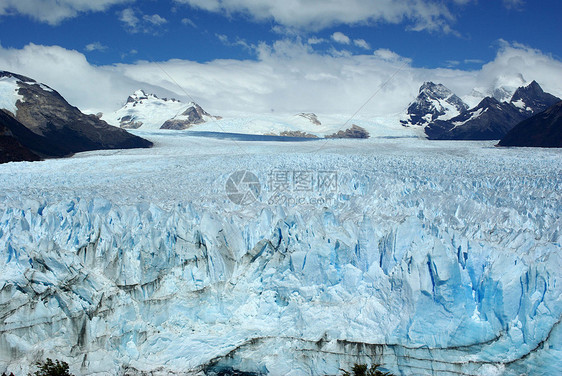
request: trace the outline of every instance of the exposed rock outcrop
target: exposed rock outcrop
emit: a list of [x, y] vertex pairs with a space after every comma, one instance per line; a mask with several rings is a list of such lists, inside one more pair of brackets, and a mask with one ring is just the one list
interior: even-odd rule
[[369, 132], [365, 130], [365, 129], [354, 124], [353, 124], [351, 128], [349, 128], [344, 131], [338, 131], [338, 132], [331, 135], [328, 135], [324, 138], [331, 138], [329, 139], [340, 138], [354, 138], [365, 139], [370, 137]]

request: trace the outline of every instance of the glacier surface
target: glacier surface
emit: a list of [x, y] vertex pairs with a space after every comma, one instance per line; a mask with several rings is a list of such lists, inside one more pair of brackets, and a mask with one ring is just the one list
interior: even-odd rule
[[[67, 361], [75, 374], [215, 374], [226, 369], [274, 375], [334, 375], [358, 362], [379, 363], [397, 375], [549, 375], [562, 374], [562, 279], [561, 230], [562, 154], [561, 150], [494, 148], [491, 142], [435, 142], [411, 139], [323, 140], [295, 143], [242, 142], [190, 136], [189, 132], [141, 133], [155, 143], [154, 149], [85, 152], [68, 159], [0, 164], [0, 372], [26, 373], [35, 361], [49, 357]], [[261, 181], [259, 198], [246, 206], [233, 203], [225, 192], [225, 185], [234, 171], [250, 171]], [[320, 176], [336, 178], [321, 187]]]

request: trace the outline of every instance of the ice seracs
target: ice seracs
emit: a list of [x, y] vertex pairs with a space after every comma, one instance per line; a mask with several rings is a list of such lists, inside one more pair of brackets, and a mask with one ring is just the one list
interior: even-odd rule
[[[552, 150], [509, 150], [491, 147], [493, 142], [434, 142], [412, 139], [331, 140], [321, 152], [315, 143], [236, 143], [157, 131], [150, 136], [156, 147], [111, 153], [93, 152], [75, 159], [49, 160], [41, 164], [0, 165], [0, 372], [27, 374], [36, 358], [53, 357], [70, 362], [72, 374], [91, 375], [211, 375], [226, 370], [272, 375], [335, 375], [357, 363], [381, 363], [394, 374], [433, 376], [473, 375], [480, 376], [558, 375], [562, 365], [561, 335], [562, 297], [561, 207], [559, 189], [562, 182], [561, 154]], [[261, 193], [251, 205], [241, 206], [229, 200], [224, 187], [230, 175], [238, 170], [251, 171], [261, 183]], [[270, 180], [277, 171], [292, 202], [276, 200], [280, 187]], [[303, 182], [318, 182], [319, 174], [333, 177], [332, 184], [309, 187]], [[295, 184], [291, 172], [302, 172], [305, 179]]]
[[197, 104], [192, 102], [186, 104], [176, 99], [160, 98], [154, 94], [148, 94], [143, 90], [138, 90], [128, 98], [125, 105], [120, 109], [112, 113], [103, 115], [103, 119], [113, 125], [123, 128], [148, 130], [153, 129], [187, 129], [194, 125], [203, 123], [209, 121], [221, 119], [219, 117], [210, 115]]

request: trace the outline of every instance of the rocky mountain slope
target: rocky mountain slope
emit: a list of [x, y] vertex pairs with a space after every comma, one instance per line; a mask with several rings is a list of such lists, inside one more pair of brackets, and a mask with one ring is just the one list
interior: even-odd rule
[[[404, 126], [423, 126], [428, 139], [451, 140], [491, 140], [500, 139], [517, 124], [535, 114], [543, 111], [561, 99], [544, 92], [536, 80], [530, 83], [513, 91], [502, 87], [501, 93], [494, 91], [495, 95], [486, 97], [476, 106], [470, 109], [462, 100], [441, 84], [437, 85], [430, 82], [424, 84], [420, 89], [420, 94], [407, 110], [406, 120], [401, 121]], [[513, 93], [508, 101], [501, 101], [496, 98], [504, 98], [509, 92]]]
[[562, 147], [562, 100], [546, 110], [518, 124], [503, 137], [498, 144], [498, 146], [516, 146], [539, 147]]
[[486, 97], [475, 107], [449, 120], [438, 120], [427, 125], [425, 131], [429, 139], [454, 140], [488, 140], [499, 139], [504, 135], [517, 123], [525, 119], [527, 111], [519, 111], [519, 109], [507, 102], [500, 102], [496, 99], [492, 97]]
[[58, 157], [84, 151], [104, 149], [121, 149], [143, 147], [151, 147], [152, 143], [129, 133], [124, 130], [113, 127], [93, 115], [85, 115], [77, 108], [72, 106], [56, 91], [27, 77], [7, 72], [0, 72], [0, 93], [2, 97], [0, 104], [4, 110], [0, 119], [3, 128], [23, 146], [27, 148], [36, 155], [47, 157]]
[[45, 137], [38, 135], [31, 131], [18, 121], [6, 110], [0, 110], [0, 135], [2, 135], [2, 146], [0, 146], [0, 160], [4, 163], [12, 161], [34, 161], [39, 160], [43, 157], [61, 157], [67, 154], [66, 151]]
[[194, 125], [220, 119], [220, 117], [211, 115], [201, 108], [198, 104], [191, 102], [186, 104], [176, 99], [160, 98], [153, 94], [148, 94], [143, 90], [138, 90], [128, 98], [126, 104], [121, 108], [113, 113], [105, 115], [102, 118], [111, 124], [122, 128], [147, 130], [152, 129], [188, 129]]
[[[7, 123], [12, 121], [17, 123], [11, 116], [3, 110], [0, 110], [0, 163], [5, 163], [13, 161], [35, 161], [40, 160], [40, 157], [28, 148], [22, 145], [14, 135]], [[19, 123], [15, 126], [22, 126]]]
[[446, 119], [451, 118], [467, 110], [469, 106], [464, 102], [450, 90], [442, 84], [436, 84], [432, 82], [425, 82], [420, 88], [418, 96], [415, 101], [410, 104], [407, 111], [407, 119], [401, 122], [405, 125], [413, 125], [424, 126], [438, 119]]

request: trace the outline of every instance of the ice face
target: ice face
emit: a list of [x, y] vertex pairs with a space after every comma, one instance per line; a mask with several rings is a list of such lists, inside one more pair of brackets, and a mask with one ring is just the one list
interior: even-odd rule
[[[560, 317], [562, 313], [560, 192], [562, 156], [559, 150], [495, 149], [490, 142], [433, 142], [421, 140], [340, 140], [299, 143], [252, 143], [156, 133], [149, 137], [156, 145], [155, 149], [81, 153], [70, 159], [0, 165], [0, 317], [0, 371], [26, 372], [35, 359], [49, 357], [67, 360], [76, 374], [132, 374], [142, 372], [200, 374], [221, 368], [276, 375], [335, 374], [357, 362], [379, 362], [396, 374], [415, 375], [554, 375], [562, 368]], [[230, 174], [242, 169], [252, 172], [262, 184], [258, 200], [242, 207], [229, 200], [224, 188]], [[320, 185], [320, 178], [335, 177], [337, 184]]]

